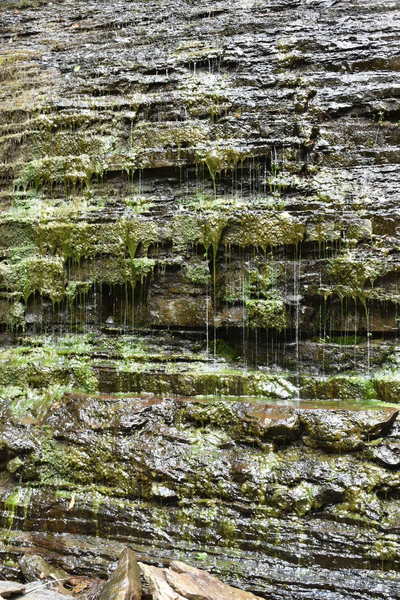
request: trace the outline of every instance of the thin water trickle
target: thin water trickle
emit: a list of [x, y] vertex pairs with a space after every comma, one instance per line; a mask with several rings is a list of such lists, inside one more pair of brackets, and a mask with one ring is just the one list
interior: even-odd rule
[[367, 374], [370, 374], [371, 368], [371, 338], [372, 334], [370, 330], [370, 314], [369, 309], [365, 303], [366, 328], [367, 344]]
[[241, 282], [242, 284], [242, 357], [243, 363], [246, 368], [247, 364], [247, 358], [246, 337], [246, 326], [247, 322], [246, 303], [246, 277], [243, 273]]
[[207, 357], [209, 354], [209, 297], [207, 293], [206, 297], [205, 302], [206, 300], [206, 351]]

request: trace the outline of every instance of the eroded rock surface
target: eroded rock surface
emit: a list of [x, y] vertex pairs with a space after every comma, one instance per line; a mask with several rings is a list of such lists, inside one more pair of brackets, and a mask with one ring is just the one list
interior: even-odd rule
[[[398, 36], [400, 13], [396, 2], [328, 0], [202, 2], [154, 0], [146, 3], [128, 0], [48, 3], [28, 0], [1, 2], [2, 56], [0, 176], [3, 184], [1, 215], [0, 321], [9, 327], [45, 328], [59, 324], [168, 326], [172, 327], [248, 329], [249, 353], [256, 352], [258, 362], [268, 361], [275, 351], [258, 337], [257, 351], [251, 343], [254, 329], [270, 329], [269, 342], [284, 331], [283, 342], [292, 341], [295, 328], [319, 356], [312, 363], [334, 371], [380, 363], [390, 337], [398, 334], [399, 275], [399, 141]], [[286, 348], [278, 357], [284, 364], [310, 361], [296, 346], [295, 353]], [[341, 350], [343, 358], [331, 364], [336, 342], [356, 348]], [[371, 353], [368, 334], [387, 339]]]
[[4, 417], [1, 437], [3, 476], [1, 515], [6, 534], [1, 550], [4, 574], [20, 573], [14, 562], [27, 548], [71, 574], [106, 577], [127, 542], [137, 553], [140, 561], [158, 568], [167, 566], [173, 558], [210, 571], [226, 583], [266, 598], [270, 596], [290, 600], [308, 598], [357, 599], [361, 589], [364, 598], [394, 598], [399, 590], [400, 550], [398, 532], [399, 471], [395, 458], [400, 442], [397, 412], [393, 408], [365, 411], [327, 410], [276, 407], [258, 402], [163, 400], [69, 395], [52, 405], [38, 423], [8, 415]]
[[[171, 559], [202, 567], [228, 585], [273, 600], [385, 600], [399, 597], [399, 457], [400, 429], [395, 407], [357, 411], [357, 402], [399, 402], [400, 147], [399, 40], [400, 9], [397, 2], [332, 0], [147, 1], [7, 0], [0, 5], [0, 325], [4, 331], [0, 353], [0, 458], [1, 578], [28, 581], [44, 561], [82, 580], [89, 600], [100, 586], [89, 578], [108, 578], [126, 544], [135, 549], [160, 594], [183, 594], [182, 575], [169, 564]], [[262, 397], [263, 402], [217, 400], [221, 396]], [[187, 401], [183, 397], [212, 394], [214, 399]], [[309, 405], [284, 407], [304, 399]], [[312, 403], [326, 400], [325, 411]]]

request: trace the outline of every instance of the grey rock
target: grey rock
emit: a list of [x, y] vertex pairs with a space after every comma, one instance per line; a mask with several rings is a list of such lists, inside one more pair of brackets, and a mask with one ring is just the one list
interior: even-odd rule
[[18, 597], [23, 594], [25, 590], [25, 586], [16, 582], [0, 581], [0, 597], [5, 598], [9, 598]]
[[49, 579], [60, 581], [62, 583], [69, 578], [69, 574], [64, 570], [51, 565], [39, 555], [31, 554], [24, 554], [19, 561], [19, 565], [26, 581], [46, 580]]

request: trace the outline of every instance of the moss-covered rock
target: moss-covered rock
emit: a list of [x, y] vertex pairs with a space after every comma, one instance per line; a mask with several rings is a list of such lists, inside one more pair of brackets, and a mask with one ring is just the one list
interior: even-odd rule
[[300, 388], [301, 398], [319, 399], [362, 400], [376, 397], [371, 378], [366, 377], [348, 376], [336, 376], [338, 377], [322, 378], [303, 377]]
[[263, 249], [279, 245], [296, 245], [303, 239], [304, 233], [304, 225], [286, 211], [262, 214], [246, 213], [238, 216], [234, 226], [224, 235], [224, 243], [227, 245], [237, 245], [243, 247], [250, 246]]
[[281, 330], [285, 328], [287, 324], [287, 320], [286, 309], [283, 301], [277, 298], [271, 298], [269, 299], [250, 299], [246, 300], [245, 305], [247, 313], [248, 322], [250, 327], [271, 328]]
[[337, 256], [329, 261], [328, 274], [334, 283], [352, 287], [356, 290], [364, 287], [367, 281], [371, 284], [385, 271], [385, 264], [381, 259], [375, 258], [359, 258], [349, 251], [349, 253]]
[[4, 284], [7, 289], [18, 293], [26, 302], [32, 294], [36, 292], [42, 295], [50, 297], [53, 302], [60, 301], [64, 296], [65, 276], [63, 266], [63, 260], [59, 257], [30, 256], [25, 258], [8, 263], [3, 263], [1, 274]]
[[196, 262], [192, 263], [188, 263], [185, 268], [185, 277], [191, 282], [196, 285], [201, 285], [203, 286], [209, 284], [211, 280], [209, 265], [207, 262]]
[[156, 223], [145, 219], [136, 218], [129, 220], [122, 220], [116, 223], [105, 224], [99, 227], [95, 224], [81, 223], [51, 222], [38, 225], [36, 231], [38, 245], [43, 253], [48, 252], [61, 255], [65, 259], [71, 258], [78, 261], [84, 258], [92, 258], [99, 255], [128, 256], [135, 258], [138, 246], [142, 243], [144, 251], [158, 240], [158, 228]]
[[100, 176], [103, 171], [103, 166], [100, 160], [93, 156], [87, 154], [83, 154], [79, 156], [54, 156], [33, 160], [25, 165], [20, 172], [18, 178], [15, 183], [15, 187], [26, 189], [30, 188], [37, 189], [56, 184], [73, 185], [82, 184], [87, 186], [94, 176]]
[[373, 384], [377, 397], [381, 400], [385, 402], [394, 403], [400, 403], [400, 380], [398, 376], [394, 373], [393, 375], [377, 375], [373, 380]]

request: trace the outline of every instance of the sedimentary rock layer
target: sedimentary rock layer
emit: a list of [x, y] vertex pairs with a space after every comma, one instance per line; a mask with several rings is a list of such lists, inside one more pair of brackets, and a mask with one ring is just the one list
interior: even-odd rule
[[[106, 577], [128, 543], [149, 568], [167, 568], [171, 559], [183, 560], [212, 572], [228, 584], [273, 600], [382, 600], [399, 596], [399, 423], [394, 406], [375, 411], [316, 409], [315, 399], [346, 401], [354, 409], [355, 399], [399, 402], [399, 349], [400, 197], [399, 2], [323, 0], [142, 1], [19, 0], [0, 3], [0, 324], [4, 332], [0, 357], [0, 457], [1, 577], [18, 580], [25, 576], [24, 555], [35, 554], [75, 575]], [[283, 403], [307, 398], [309, 408], [223, 400], [159, 399], [163, 396], [260, 395]]]
[[400, 13], [396, 2], [292, 1], [174, 2], [53, 2], [2, 2], [1, 175], [3, 183], [1, 225], [2, 323], [48, 327], [50, 323], [114, 323], [204, 328], [208, 321], [216, 328], [242, 326], [302, 333], [304, 337], [365, 334], [390, 335], [398, 333], [399, 273], [399, 141], [398, 36]]
[[141, 560], [159, 567], [175, 558], [210, 570], [226, 582], [266, 598], [295, 599], [395, 598], [400, 588], [398, 572], [400, 557], [398, 530], [399, 508], [399, 430], [396, 410], [361, 411], [297, 409], [227, 401], [182, 401], [109, 397], [70, 396], [53, 403], [39, 419], [3, 415], [0, 458], [2, 463], [1, 514], [3, 529], [1, 576], [18, 577], [18, 558], [25, 552], [40, 554], [72, 574], [105, 576], [126, 543], [137, 551]]

